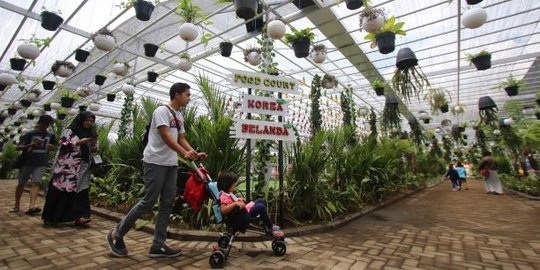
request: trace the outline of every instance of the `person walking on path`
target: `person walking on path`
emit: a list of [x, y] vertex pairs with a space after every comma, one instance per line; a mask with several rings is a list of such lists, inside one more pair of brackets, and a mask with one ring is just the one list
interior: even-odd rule
[[498, 177], [496, 160], [495, 161], [490, 152], [486, 151], [483, 155], [484, 157], [480, 162], [478, 166], [478, 170], [485, 178], [484, 186], [487, 194], [493, 194], [498, 195], [503, 194], [502, 185]]
[[54, 148], [55, 138], [53, 134], [47, 131], [48, 127], [55, 121], [49, 114], [40, 116], [35, 129], [25, 134], [18, 145], [16, 150], [22, 150], [23, 158], [20, 165], [18, 177], [18, 184], [15, 191], [15, 205], [9, 212], [19, 212], [20, 208], [20, 202], [25, 184], [31, 178], [30, 199], [30, 204], [29, 208], [25, 213], [29, 215], [33, 215], [38, 213], [42, 210], [35, 205], [37, 196], [42, 184], [42, 180], [48, 165], [48, 152]]
[[458, 174], [459, 178], [459, 187], [463, 189], [463, 185], [465, 185], [465, 189], [468, 190], [467, 177], [467, 172], [462, 163], [460, 162], [458, 162], [456, 166], [456, 170]]
[[110, 252], [113, 256], [124, 257], [128, 255], [128, 251], [125, 245], [123, 238], [134, 225], [139, 217], [153, 208], [159, 196], [160, 203], [156, 221], [154, 237], [149, 253], [149, 257], [175, 257], [181, 255], [181, 250], [165, 246], [167, 228], [175, 197], [178, 161], [178, 154], [187, 159], [204, 159], [207, 155], [203, 153], [197, 153], [185, 138], [184, 118], [179, 109], [186, 106], [190, 100], [190, 85], [183, 83], [176, 83], [171, 86], [169, 93], [171, 102], [166, 106], [159, 106], [153, 113], [148, 136], [148, 142], [143, 153], [143, 179], [145, 186], [145, 195], [121, 220], [116, 227], [109, 232], [106, 237]]
[[75, 222], [75, 225], [82, 225], [90, 222], [90, 206], [88, 190], [91, 175], [89, 170], [91, 157], [91, 152], [97, 152], [97, 140], [98, 136], [94, 126], [96, 117], [92, 112], [85, 111], [78, 114], [72, 122], [69, 127], [63, 130], [62, 135], [59, 141], [59, 147], [56, 159], [51, 174], [51, 178], [48, 191], [46, 197], [42, 218], [46, 225], [54, 225], [58, 223], [69, 222]]
[[447, 172], [445, 176], [450, 178], [452, 185], [452, 189], [453, 191], [460, 190], [459, 183], [458, 184], [459, 178], [459, 176], [457, 172], [454, 168], [452, 164], [450, 164]]

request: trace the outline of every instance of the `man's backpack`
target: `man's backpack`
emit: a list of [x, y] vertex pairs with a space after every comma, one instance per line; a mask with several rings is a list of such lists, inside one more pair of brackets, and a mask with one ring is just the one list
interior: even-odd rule
[[[149, 134], [151, 126], [153, 115], [152, 117], [147, 125], [146, 125], [142, 140], [142, 150], [143, 152], [148, 143]], [[176, 119], [176, 115], [172, 109], [167, 105], [162, 105], [160, 106], [165, 106], [168, 108], [176, 122], [177, 123], [179, 122], [177, 118]]]

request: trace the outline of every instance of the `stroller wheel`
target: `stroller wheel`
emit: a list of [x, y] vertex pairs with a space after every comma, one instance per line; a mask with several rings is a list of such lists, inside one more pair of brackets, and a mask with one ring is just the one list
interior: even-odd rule
[[227, 235], [223, 235], [218, 238], [218, 244], [220, 248], [226, 249], [228, 246], [230, 241], [230, 237]]
[[287, 249], [286, 246], [285, 242], [281, 240], [274, 240], [272, 243], [272, 249], [275, 255], [279, 257], [285, 255]]
[[212, 252], [212, 253], [209, 259], [209, 262], [213, 269], [214, 268], [220, 268], [224, 266], [225, 262], [225, 257], [224, 253], [220, 250], [219, 250]]

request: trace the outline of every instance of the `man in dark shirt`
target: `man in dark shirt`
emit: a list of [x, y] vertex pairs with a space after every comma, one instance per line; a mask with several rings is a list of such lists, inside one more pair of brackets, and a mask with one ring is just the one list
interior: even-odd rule
[[461, 188], [458, 181], [459, 180], [459, 176], [458, 172], [454, 168], [452, 164], [450, 164], [447, 172], [445, 176], [445, 177], [449, 177], [452, 183], [452, 185], [453, 191], [460, 190], [461, 190]]
[[42, 115], [39, 119], [35, 128], [35, 129], [25, 134], [17, 146], [17, 150], [22, 150], [21, 155], [24, 155], [23, 161], [20, 167], [18, 177], [18, 183], [15, 194], [15, 207], [9, 212], [19, 212], [20, 206], [20, 201], [25, 185], [29, 178], [31, 178], [30, 205], [29, 209], [25, 213], [31, 215], [41, 212], [41, 209], [35, 206], [37, 195], [42, 183], [42, 179], [48, 164], [48, 151], [53, 148], [53, 144], [56, 144], [54, 135], [46, 130], [55, 121], [50, 115]]

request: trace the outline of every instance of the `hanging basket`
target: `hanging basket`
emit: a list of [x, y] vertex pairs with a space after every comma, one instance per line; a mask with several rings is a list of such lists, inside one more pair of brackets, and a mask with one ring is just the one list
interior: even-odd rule
[[65, 113], [59, 113], [61, 112], [57, 113], [57, 119], [60, 120], [64, 120], [66, 118], [67, 114]]
[[14, 70], [21, 71], [23, 71], [26, 64], [26, 59], [20, 58], [11, 58], [10, 61], [11, 68]]
[[394, 95], [389, 95], [391, 96], [387, 96], [386, 99], [385, 104], [399, 104], [399, 99]]
[[17, 109], [13, 108], [8, 108], [7, 110], [9, 115], [13, 115], [12, 116], [16, 114], [17, 113]]
[[52, 73], [55, 75], [65, 78], [71, 76], [73, 73], [75, 71], [66, 65], [60, 65], [56, 71]]
[[27, 108], [31, 106], [32, 102], [26, 99], [22, 99], [21, 98], [20, 103], [23, 107]]
[[192, 63], [187, 59], [183, 58], [180, 58], [180, 60], [178, 64], [178, 69], [185, 72], [189, 71], [192, 67]]
[[285, 34], [286, 30], [286, 27], [284, 22], [280, 20], [274, 20], [267, 23], [267, 33], [269, 37], [275, 40], [281, 39]]
[[303, 9], [310, 6], [315, 5], [314, 1], [312, 0], [293, 0], [293, 4], [299, 9]]
[[376, 17], [372, 18], [371, 16], [367, 16], [362, 19], [362, 26], [363, 30], [369, 33], [375, 33], [380, 30], [383, 26], [385, 21], [384, 16], [380, 14], [377, 14]]
[[7, 87], [6, 85], [1, 85], [0, 83], [0, 92], [5, 90]]
[[398, 51], [398, 53], [396, 59], [396, 67], [401, 70], [402, 70], [414, 67], [414, 66], [418, 65], [418, 60], [415, 55], [413, 51], [409, 48], [403, 48]]
[[52, 109], [57, 110], [60, 108], [61, 108], [61, 104], [56, 102], [52, 102], [50, 105]]
[[487, 14], [485, 10], [481, 8], [477, 7], [475, 7], [464, 12], [461, 19], [462, 25], [466, 28], [473, 29], [477, 28], [481, 26], [486, 22], [487, 18]]
[[447, 113], [449, 110], [449, 105], [447, 104], [445, 104], [441, 106], [440, 109], [442, 113]]
[[393, 52], [395, 49], [395, 33], [391, 32], [385, 32], [380, 34], [375, 37], [376, 39], [377, 46], [381, 54], [387, 54]]
[[43, 104], [43, 107], [44, 111], [51, 111], [51, 109], [52, 109], [50, 104]]
[[157, 45], [150, 43], [146, 43], [142, 46], [144, 46], [145, 55], [149, 57], [155, 57], [156, 54], [159, 47]]
[[423, 119], [424, 124], [429, 124], [430, 123], [430, 119], [429, 118], [427, 119]]
[[89, 106], [89, 110], [94, 111], [99, 111], [100, 109], [100, 105], [96, 103], [91, 103]]
[[40, 51], [38, 47], [35, 44], [31, 43], [22, 43], [24, 44], [20, 44], [17, 48], [17, 53], [22, 57], [27, 59], [34, 60], [40, 55]]
[[81, 97], [86, 97], [93, 93], [92, 92], [90, 88], [81, 86], [82, 87], [78, 87], [77, 92], [77, 94]]
[[79, 105], [78, 109], [79, 107], [79, 112], [83, 112], [87, 110], [88, 106], [83, 105]]
[[363, 1], [361, 0], [345, 0], [346, 6], [349, 10], [354, 10], [358, 9], [363, 6]]
[[482, 55], [471, 59], [471, 61], [477, 69], [478, 70], [486, 70], [490, 68], [491, 66], [491, 55]]
[[309, 51], [311, 43], [311, 41], [307, 38], [300, 38], [302, 39], [297, 39], [292, 42], [293, 50], [294, 48], [294, 53], [297, 58], [303, 58], [309, 56]]
[[181, 25], [179, 29], [179, 35], [181, 39], [187, 42], [189, 42], [193, 41], [197, 38], [199, 33], [196, 26], [194, 24], [187, 22]]
[[247, 56], [247, 62], [252, 65], [254, 66], [258, 66], [261, 62], [262, 61], [261, 54], [257, 52], [250, 52]]
[[139, 0], [134, 6], [136, 14], [136, 18], [142, 21], [148, 21], [151, 17], [152, 13], [154, 9], [154, 5], [150, 2], [141, 0]]
[[95, 84], [101, 86], [102, 86], [107, 78], [106, 76], [100, 75], [95, 75]]
[[133, 96], [135, 92], [135, 87], [133, 85], [129, 84], [124, 84], [122, 87], [122, 92], [127, 96]]
[[508, 96], [516, 96], [518, 93], [518, 87], [516, 86], [512, 86], [514, 87], [507, 87], [503, 89], [506, 91], [506, 92]]
[[88, 51], [84, 50], [79, 48], [80, 49], [76, 49], [75, 55], [75, 59], [79, 62], [85, 62], [90, 54]]
[[251, 18], [255, 16], [256, 14], [257, 5], [257, 1], [255, 0], [234, 0], [234, 5], [236, 10], [236, 14], [238, 17], [246, 20]]
[[63, 22], [64, 21], [62, 17], [55, 13], [47, 11], [42, 11], [40, 15], [41, 19], [41, 26], [45, 29], [51, 31], [56, 31], [58, 28]]
[[233, 44], [230, 42], [221, 42], [220, 45], [220, 51], [221, 55], [225, 57], [229, 57], [231, 55], [232, 51]]
[[148, 71], [147, 74], [147, 78], [149, 82], [156, 82], [158, 75], [158, 73], [152, 71]]
[[7, 86], [17, 83], [17, 80], [15, 75], [7, 73], [4, 73], [0, 74], [0, 85]]
[[100, 34], [96, 34], [93, 40], [95, 46], [99, 49], [103, 51], [110, 51], [114, 49], [115, 45], [115, 41], [114, 37], [110, 35]]
[[115, 63], [112, 68], [112, 72], [117, 75], [122, 77], [126, 76], [129, 70], [128, 66], [127, 66], [123, 63]]
[[65, 108], [70, 108], [72, 107], [75, 100], [73, 98], [67, 97], [61, 97], [61, 106]]
[[472, 5], [474, 5], [482, 2], [484, 0], [466, 0], [467, 4]]
[[116, 97], [116, 94], [108, 94], [106, 95], [107, 101], [111, 102], [115, 102], [114, 101]]
[[262, 17], [259, 17], [249, 22], [245, 22], [246, 30], [249, 34], [250, 33], [257, 31], [261, 31], [264, 26], [264, 21]]
[[497, 107], [496, 104], [492, 98], [488, 96], [484, 96], [479, 99], [478, 104], [479, 110], [482, 110], [489, 109]]

